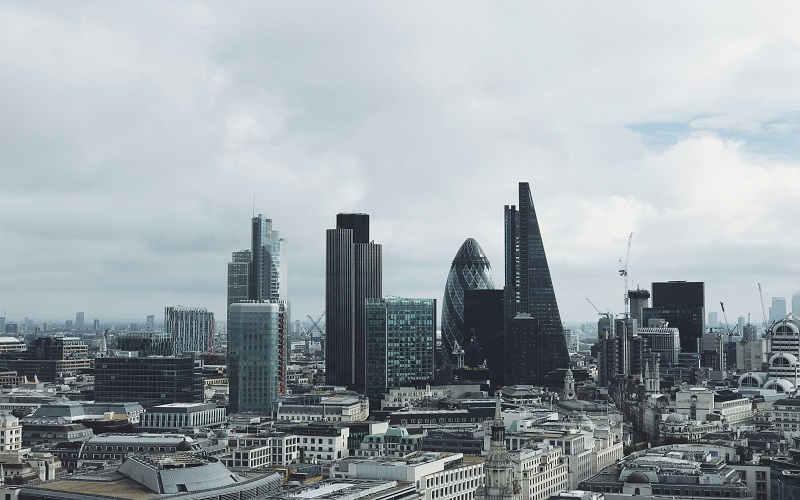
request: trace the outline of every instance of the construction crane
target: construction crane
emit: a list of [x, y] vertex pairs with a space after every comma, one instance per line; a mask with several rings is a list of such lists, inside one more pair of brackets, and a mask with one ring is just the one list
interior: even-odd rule
[[723, 316], [725, 322], [726, 328], [726, 333], [727, 331], [729, 337], [729, 341], [731, 341], [734, 336], [735, 332], [738, 328], [738, 322], [737, 325], [731, 331], [731, 329], [728, 322], [727, 317], [724, 306], [724, 303], [720, 301], [720, 305], [722, 310]]
[[761, 305], [765, 331], [765, 333], [768, 332], [767, 316], [765, 307], [764, 302], [762, 288], [760, 283], [758, 283], [758, 285], [760, 300]]
[[619, 261], [620, 266], [619, 273], [624, 279], [624, 312], [625, 318], [629, 318], [629, 304], [628, 281], [628, 264], [630, 253], [631, 244], [632, 238], [633, 233], [630, 233], [629, 238], [627, 244], [627, 246], [624, 263], [621, 257]]
[[322, 322], [325, 317], [326, 311], [323, 311], [315, 321], [309, 314], [307, 317], [311, 323], [310, 327], [307, 331], [309, 335], [309, 342], [311, 342], [313, 338], [314, 331], [316, 330], [319, 336], [320, 340], [320, 346], [323, 358], [325, 354], [326, 344], [326, 337], [325, 326], [323, 322]]
[[588, 298], [586, 298], [587, 302], [593, 307], [600, 316], [604, 316], [608, 319], [610, 319], [610, 312], [601, 312], [597, 306]]

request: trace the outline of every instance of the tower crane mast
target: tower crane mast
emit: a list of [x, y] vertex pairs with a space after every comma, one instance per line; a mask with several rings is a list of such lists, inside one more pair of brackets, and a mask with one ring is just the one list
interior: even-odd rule
[[631, 244], [633, 233], [630, 233], [627, 244], [624, 263], [622, 258], [620, 258], [619, 263], [619, 273], [624, 279], [624, 313], [626, 318], [630, 317], [629, 316], [629, 303], [628, 280], [628, 265], [630, 253]]

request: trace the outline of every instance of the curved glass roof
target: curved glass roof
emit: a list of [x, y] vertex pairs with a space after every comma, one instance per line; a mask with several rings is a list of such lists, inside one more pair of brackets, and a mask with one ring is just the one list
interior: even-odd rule
[[456, 341], [463, 349], [464, 343], [464, 291], [478, 289], [494, 289], [494, 282], [489, 261], [477, 241], [469, 237], [461, 246], [452, 263], [448, 276], [445, 288], [442, 310], [442, 343], [443, 353], [447, 359], [453, 360], [453, 352]]

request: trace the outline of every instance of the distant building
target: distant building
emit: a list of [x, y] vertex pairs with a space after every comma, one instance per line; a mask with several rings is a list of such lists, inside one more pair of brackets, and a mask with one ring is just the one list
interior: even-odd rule
[[202, 361], [190, 354], [184, 356], [154, 357], [109, 357], [99, 358], [95, 364], [95, 400], [101, 402], [121, 402], [136, 401], [146, 408], [158, 405], [176, 402], [186, 403], [203, 402], [203, 392]]
[[252, 258], [250, 249], [241, 251], [233, 252], [231, 261], [228, 265], [228, 290], [227, 294], [229, 307], [233, 303], [247, 301], [249, 296], [249, 286], [250, 266]]
[[148, 315], [146, 318], [146, 330], [150, 331], [154, 330], [154, 315]]
[[470, 333], [467, 329], [465, 322], [465, 291], [474, 290], [494, 289], [494, 282], [491, 271], [491, 266], [480, 245], [472, 238], [468, 238], [461, 246], [452, 262], [445, 287], [442, 308], [441, 330], [442, 336], [442, 357], [453, 364], [457, 363], [453, 353], [457, 345], [463, 349]]
[[229, 407], [231, 413], [250, 412], [271, 412], [277, 409], [277, 397], [285, 395], [288, 357], [287, 320], [287, 304], [281, 301], [257, 302], [234, 303], [229, 306], [228, 317], [228, 353]]
[[193, 352], [202, 353], [211, 351], [214, 329], [214, 314], [203, 308], [186, 308], [180, 307], [165, 307], [164, 330], [171, 335], [172, 350], [169, 355], [179, 355], [185, 352]]
[[76, 315], [75, 324], [75, 328], [78, 330], [83, 330], [84, 328], [84, 319], [85, 317], [84, 312], [77, 312]]
[[781, 320], [787, 316], [787, 303], [785, 297], [773, 297], [771, 303], [772, 304], [769, 308], [769, 321], [772, 323]]
[[[505, 384], [538, 383], [541, 377], [553, 370], [569, 367], [569, 358], [561, 319], [543, 244], [541, 233], [528, 182], [520, 182], [519, 187], [519, 210], [514, 206], [505, 205], [505, 311], [506, 331], [515, 336], [515, 343], [506, 346], [506, 367], [530, 366], [531, 358], [537, 358], [535, 370], [517, 369], [506, 370]], [[515, 335], [512, 324], [516, 318], [528, 314], [524, 335], [535, 333], [536, 341], [530, 341]], [[517, 325], [517, 333], [522, 334], [521, 325]], [[535, 345], [536, 351], [530, 351]], [[518, 380], [515, 375], [522, 377]]]
[[429, 299], [393, 298], [366, 298], [365, 363], [365, 393], [371, 397], [378, 397], [390, 388], [410, 383], [431, 381], [434, 376], [434, 367], [436, 324], [436, 299]]
[[800, 290], [792, 295], [791, 311], [794, 316], [800, 318]]
[[382, 246], [369, 240], [369, 214], [337, 214], [336, 228], [326, 231], [326, 377], [327, 383], [363, 392], [365, 383], [365, 299], [382, 297]]
[[700, 343], [705, 329], [705, 305], [704, 282], [669, 281], [652, 283], [652, 307], [643, 309], [642, 317], [645, 322], [654, 318], [666, 320], [670, 327], [679, 329], [681, 342], [681, 353], [700, 353], [701, 349]]
[[122, 351], [131, 351], [138, 352], [140, 357], [157, 356], [170, 356], [174, 355], [172, 334], [168, 332], [147, 330], [149, 331], [130, 332], [120, 333], [116, 338], [118, 349]]

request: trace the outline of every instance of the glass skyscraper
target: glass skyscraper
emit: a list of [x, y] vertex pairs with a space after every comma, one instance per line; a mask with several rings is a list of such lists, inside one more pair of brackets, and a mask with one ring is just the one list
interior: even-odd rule
[[408, 383], [432, 381], [434, 374], [435, 338], [436, 326], [436, 299], [396, 298], [372, 298], [366, 300], [366, 340], [365, 393], [371, 397], [375, 397], [393, 387]]
[[454, 359], [453, 352], [457, 343], [463, 350], [468, 333], [465, 331], [464, 290], [471, 290], [494, 289], [494, 284], [490, 264], [482, 249], [475, 239], [469, 237], [461, 246], [452, 262], [445, 287], [442, 311], [442, 358], [452, 363]]
[[287, 344], [287, 307], [285, 301], [233, 303], [229, 306], [228, 339], [229, 412], [272, 412], [275, 408], [277, 397], [285, 395], [288, 353]]
[[272, 227], [272, 221], [261, 214], [251, 219], [251, 249], [233, 252], [231, 261], [228, 265], [228, 304], [248, 300], [287, 300], [287, 260], [286, 239], [279, 237], [279, 232]]
[[[506, 384], [538, 384], [546, 374], [559, 368], [568, 368], [569, 360], [564, 333], [537, 217], [528, 182], [520, 182], [519, 187], [519, 210], [514, 206], [505, 206], [505, 318], [507, 335], [512, 333], [511, 322], [517, 315], [526, 314], [525, 327], [517, 330], [521, 336], [537, 335], [535, 342], [520, 338], [507, 343], [506, 370]], [[528, 351], [534, 347], [547, 355], [541, 356]], [[509, 370], [514, 366], [513, 375]]]

